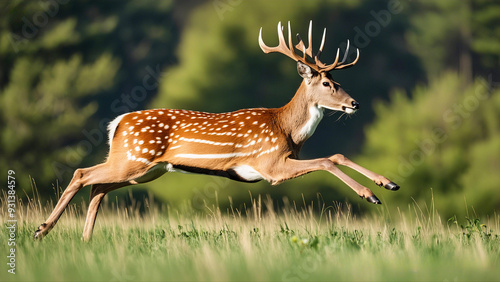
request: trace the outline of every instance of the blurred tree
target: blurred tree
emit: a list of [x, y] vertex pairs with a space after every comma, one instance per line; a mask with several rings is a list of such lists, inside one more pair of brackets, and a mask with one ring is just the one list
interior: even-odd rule
[[84, 64], [80, 55], [75, 55], [67, 61], [59, 61], [52, 64], [46, 64], [41, 60], [26, 57], [17, 59], [10, 75], [10, 82], [0, 93], [0, 111], [2, 115], [3, 127], [0, 142], [0, 151], [3, 157], [0, 166], [16, 170], [20, 187], [26, 191], [30, 191], [27, 174], [35, 175], [38, 183], [52, 183], [54, 179], [54, 172], [65, 168], [56, 166], [70, 159], [75, 162], [80, 162], [83, 154], [74, 154], [75, 150], [85, 150], [89, 148], [76, 146], [74, 137], [82, 130], [97, 108], [97, 102], [83, 103], [85, 99], [111, 86], [118, 66], [118, 62], [109, 55], [105, 54], [92, 63]]
[[471, 48], [477, 55], [474, 64], [477, 70], [477, 74], [483, 75], [485, 76], [500, 77], [500, 2], [493, 0], [481, 0], [477, 1], [472, 1], [471, 6], [473, 10], [471, 21], [472, 37]]
[[[104, 52], [90, 60], [85, 60], [80, 52], [64, 52], [67, 48], [80, 40], [80, 33], [76, 30], [77, 20], [71, 17], [55, 19], [56, 14], [63, 11], [65, 7], [55, 2], [25, 2], [3, 3], [1, 21], [2, 29], [1, 34], [0, 55], [2, 63], [0, 97], [1, 127], [0, 152], [2, 156], [0, 167], [15, 170], [20, 188], [28, 193], [31, 189], [28, 175], [36, 176], [36, 182], [47, 185], [54, 182], [54, 171], [58, 169], [53, 165], [70, 159], [74, 162], [81, 162], [82, 154], [71, 154], [76, 150], [82, 150], [76, 146], [76, 137], [97, 109], [97, 102], [89, 102], [90, 98], [112, 87], [119, 62], [108, 53]], [[54, 52], [61, 52], [56, 57]]]
[[101, 162], [107, 150], [105, 128], [108, 121], [121, 113], [142, 108], [156, 92], [162, 69], [174, 61], [173, 51], [176, 41], [177, 27], [171, 14], [173, 8], [172, 1], [69, 1], [56, 0], [52, 1], [13, 1], [0, 3], [0, 112], [1, 156], [0, 167], [6, 169], [16, 169], [21, 188], [30, 191], [28, 175], [32, 175], [40, 188], [41, 194], [54, 195], [50, 187], [57, 179], [63, 188], [71, 179], [74, 169]]
[[412, 3], [412, 13], [410, 17], [411, 27], [408, 32], [407, 39], [412, 51], [419, 56], [429, 77], [436, 76], [447, 70], [457, 70], [468, 83], [472, 82], [473, 75], [500, 75], [500, 18], [500, 2], [488, 0], [474, 1], [467, 0], [463, 1], [443, 0], [445, 1], [417, 1]]
[[433, 188], [437, 209], [445, 216], [462, 215], [466, 212], [464, 200], [480, 215], [491, 213], [500, 207], [500, 199], [498, 195], [498, 182], [494, 181], [500, 166], [500, 154], [496, 153], [500, 147], [500, 90], [492, 88], [492, 82], [478, 77], [470, 86], [457, 73], [447, 73], [431, 80], [429, 86], [419, 86], [412, 92], [412, 98], [402, 91], [396, 91], [389, 103], [378, 103], [376, 107], [376, 118], [373, 124], [367, 128], [366, 142], [363, 153], [357, 160], [363, 165], [377, 164], [379, 172], [401, 185], [401, 190], [387, 195], [388, 201], [404, 207], [414, 199], [421, 203], [428, 202], [430, 192], [429, 188]]

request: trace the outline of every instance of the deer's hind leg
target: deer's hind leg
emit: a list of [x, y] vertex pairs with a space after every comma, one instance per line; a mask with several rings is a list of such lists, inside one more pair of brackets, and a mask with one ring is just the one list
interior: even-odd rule
[[140, 162], [129, 162], [114, 158], [113, 160], [109, 160], [105, 163], [87, 168], [77, 169], [70, 183], [63, 193], [56, 206], [46, 221], [39, 226], [34, 235], [34, 239], [42, 239], [55, 225], [69, 203], [78, 191], [82, 188], [88, 185], [101, 184], [118, 184], [123, 183], [136, 184], [143, 181], [140, 179], [147, 176], [149, 171], [159, 164], [153, 163], [147, 164]]
[[84, 241], [90, 240], [94, 227], [100, 204], [107, 193], [116, 189], [130, 185], [149, 182], [161, 176], [167, 171], [165, 165], [160, 163], [151, 167], [147, 170], [141, 175], [139, 174], [135, 176], [135, 178], [129, 181], [120, 183], [100, 184], [96, 184], [92, 185], [88, 210], [87, 216], [82, 237]]
[[102, 200], [107, 193], [111, 191], [131, 184], [128, 182], [122, 182], [124, 183], [100, 184], [93, 184], [91, 188], [90, 198], [86, 220], [82, 237], [84, 241], [88, 241], [92, 234], [100, 204]]
[[101, 181], [107, 181], [110, 173], [110, 169], [108, 163], [104, 163], [88, 168], [81, 168], [76, 170], [70, 183], [64, 191], [54, 209], [46, 221], [40, 225], [38, 229], [35, 231], [34, 238], [39, 239], [43, 238], [55, 225], [69, 203], [78, 191], [85, 186], [91, 184], [98, 183]]

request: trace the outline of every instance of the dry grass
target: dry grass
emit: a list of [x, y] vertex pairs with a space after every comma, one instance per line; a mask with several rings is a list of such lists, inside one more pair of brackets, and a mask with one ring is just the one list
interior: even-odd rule
[[[10, 275], [3, 266], [2, 280], [31, 281], [45, 280], [56, 281], [81, 280], [111, 281], [192, 280], [271, 280], [288, 281], [355, 280], [498, 280], [500, 276], [500, 221], [497, 215], [483, 221], [470, 219], [459, 222], [441, 222], [436, 210], [413, 206], [403, 213], [390, 215], [381, 208], [373, 214], [359, 218], [351, 213], [349, 207], [339, 206], [314, 208], [299, 210], [288, 204], [276, 213], [270, 199], [256, 198], [251, 207], [241, 210], [234, 209], [222, 211], [215, 207], [207, 207], [205, 214], [194, 213], [191, 209], [174, 210], [145, 203], [144, 213], [139, 214], [139, 202], [129, 206], [106, 204], [98, 217], [92, 241], [88, 243], [80, 241], [84, 220], [85, 209], [72, 204], [49, 235], [41, 242], [32, 241], [33, 232], [54, 207], [51, 203], [42, 205], [37, 199], [17, 207], [18, 231], [16, 237], [16, 275]], [[2, 256], [7, 253], [6, 232], [1, 232], [0, 239]], [[8, 217], [3, 208], [0, 214], [3, 223]], [[0, 205], [4, 208], [6, 199], [3, 194]]]

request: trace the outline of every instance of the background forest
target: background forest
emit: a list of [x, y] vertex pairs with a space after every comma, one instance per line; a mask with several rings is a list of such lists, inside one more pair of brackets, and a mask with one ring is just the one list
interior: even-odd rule
[[[464, 214], [468, 209], [480, 216], [492, 215], [500, 206], [500, 2], [491, 0], [463, 1], [252, 1], [230, 0], [195, 1], [119, 1], [41, 0], [37, 1], [0, 1], [0, 172], [16, 171], [19, 196], [30, 196], [37, 192], [44, 199], [56, 198], [54, 190], [66, 188], [76, 168], [90, 166], [103, 161], [107, 153], [107, 123], [121, 113], [150, 108], [180, 108], [214, 112], [223, 112], [255, 107], [280, 107], [290, 100], [301, 81], [294, 62], [282, 55], [262, 53], [256, 40], [261, 26], [266, 44], [273, 45], [277, 42], [276, 26], [279, 21], [291, 21], [293, 31], [305, 35], [309, 20], [313, 19], [313, 45], [318, 46], [323, 26], [328, 28], [325, 50], [322, 57], [326, 61], [333, 60], [336, 48], [345, 46], [347, 38], [360, 50], [360, 61], [350, 70], [332, 72], [333, 77], [361, 104], [361, 110], [353, 116], [326, 115], [313, 136], [304, 146], [302, 158], [312, 158], [341, 153], [365, 166], [390, 178], [402, 187], [398, 192], [384, 191], [351, 170], [341, 169], [374, 191], [384, 204], [380, 209], [407, 211], [410, 203], [429, 204], [432, 198], [438, 212], [445, 218]], [[339, 180], [327, 173], [318, 172], [273, 187], [267, 183], [245, 184], [208, 176], [169, 174], [146, 185], [131, 187], [111, 193], [109, 199], [125, 199], [131, 193], [140, 198], [150, 191], [157, 201], [178, 207], [188, 204], [202, 211], [206, 204], [217, 202], [221, 207], [248, 205], [252, 197], [269, 194], [279, 207], [284, 196], [300, 205], [320, 200], [329, 206], [333, 201], [350, 202], [358, 213], [378, 210], [361, 199]], [[87, 200], [89, 189], [84, 189], [79, 195]]]

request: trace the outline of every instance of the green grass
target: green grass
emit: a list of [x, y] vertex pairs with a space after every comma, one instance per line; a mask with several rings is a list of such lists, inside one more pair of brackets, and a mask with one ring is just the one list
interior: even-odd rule
[[[314, 213], [312, 208], [299, 211], [287, 206], [279, 212], [263, 212], [272, 202], [257, 199], [253, 207], [241, 211], [235, 210], [223, 211], [208, 207], [205, 216], [188, 211], [174, 211], [161, 208], [148, 208], [140, 215], [137, 207], [117, 207], [108, 204], [99, 214], [92, 241], [86, 243], [80, 240], [84, 221], [84, 209], [73, 206], [67, 210], [51, 233], [41, 242], [32, 241], [33, 232], [52, 210], [52, 204], [42, 205], [36, 201], [17, 207], [18, 225], [16, 253], [17, 263], [15, 275], [8, 274], [5, 265], [7, 251], [5, 226], [0, 234], [0, 251], [2, 259], [1, 280], [14, 281], [63, 281], [76, 280], [81, 281], [224, 280], [316, 281], [321, 280], [423, 280], [444, 281], [467, 280], [500, 280], [500, 220], [496, 215], [482, 222], [477, 219], [441, 222], [435, 210], [421, 211], [418, 206], [411, 207], [411, 212], [388, 215], [382, 207], [374, 207], [373, 215], [361, 217], [352, 215], [347, 208], [333, 207], [321, 209], [322, 213]], [[4, 223], [7, 215], [3, 207], [0, 215]], [[5, 196], [0, 203], [5, 208]]]

